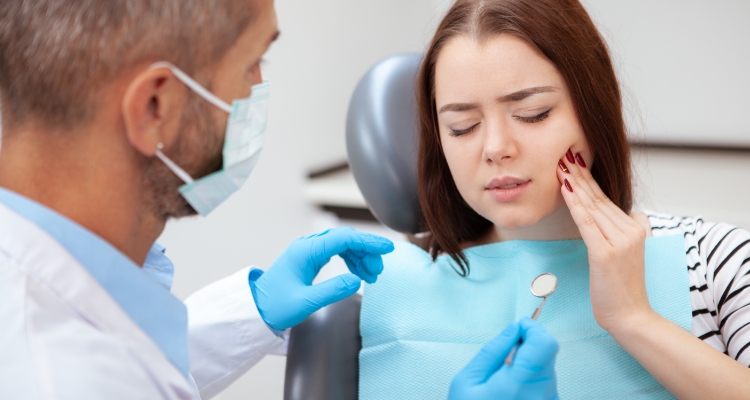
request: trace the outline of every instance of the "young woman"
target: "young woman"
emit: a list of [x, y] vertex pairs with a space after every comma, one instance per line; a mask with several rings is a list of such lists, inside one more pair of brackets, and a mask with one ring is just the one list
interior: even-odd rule
[[[698, 217], [680, 217], [633, 210], [630, 157], [619, 87], [607, 47], [582, 5], [576, 0], [458, 0], [448, 12], [427, 51], [417, 85], [420, 126], [419, 185], [421, 203], [429, 233], [429, 252], [433, 259], [449, 256], [457, 273], [471, 278], [477, 271], [464, 254], [484, 245], [517, 240], [543, 242], [582, 239], [588, 252], [590, 309], [597, 324], [672, 394], [680, 398], [747, 398], [750, 388], [750, 232], [724, 224], [709, 223]], [[653, 310], [647, 294], [645, 266], [646, 238], [676, 235], [684, 237], [683, 265], [692, 316], [690, 333]], [[401, 272], [391, 267], [401, 255], [398, 245], [378, 284]], [[363, 337], [367, 347], [368, 335], [363, 324]], [[362, 315], [368, 306], [366, 289]]]

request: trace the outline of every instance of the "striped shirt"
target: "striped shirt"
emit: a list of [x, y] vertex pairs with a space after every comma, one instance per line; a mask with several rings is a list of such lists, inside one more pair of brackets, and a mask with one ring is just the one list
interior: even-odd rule
[[727, 224], [706, 222], [700, 217], [679, 217], [645, 211], [649, 219], [654, 237], [680, 234], [684, 236], [692, 311], [692, 334], [718, 350], [726, 354], [746, 366], [750, 366], [750, 232]]

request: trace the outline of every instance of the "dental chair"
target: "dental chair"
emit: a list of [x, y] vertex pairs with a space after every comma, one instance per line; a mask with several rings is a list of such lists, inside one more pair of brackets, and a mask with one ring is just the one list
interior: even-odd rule
[[[420, 232], [421, 215], [417, 192], [417, 112], [415, 98], [415, 79], [423, 55], [412, 53], [393, 56], [383, 60], [366, 73], [357, 86], [350, 101], [346, 124], [346, 140], [349, 163], [356, 181], [372, 212], [380, 222], [394, 230], [410, 235]], [[349, 400], [358, 398], [358, 355], [362, 346], [359, 328], [361, 297], [359, 294], [319, 310], [302, 323], [291, 330], [288, 345], [284, 394], [284, 400]]]

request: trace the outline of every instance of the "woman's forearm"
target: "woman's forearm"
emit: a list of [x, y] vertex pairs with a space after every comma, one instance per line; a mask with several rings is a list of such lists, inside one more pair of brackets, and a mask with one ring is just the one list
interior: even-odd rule
[[682, 399], [750, 399], [750, 369], [718, 351], [652, 310], [649, 304], [645, 283], [645, 241], [651, 225], [640, 223], [625, 213], [606, 196], [584, 163], [574, 163], [570, 159], [568, 166], [560, 159], [561, 168], [557, 171], [561, 192], [587, 246], [590, 266], [590, 292], [594, 317], [599, 325], [610, 333], [622, 348], [628, 352], [665, 387], [676, 396]]
[[652, 311], [638, 315], [610, 330], [611, 334], [621, 347], [634, 357], [656, 379], [675, 396], [681, 399], [747, 399], [750, 395], [750, 369], [710, 346], [675, 324]]

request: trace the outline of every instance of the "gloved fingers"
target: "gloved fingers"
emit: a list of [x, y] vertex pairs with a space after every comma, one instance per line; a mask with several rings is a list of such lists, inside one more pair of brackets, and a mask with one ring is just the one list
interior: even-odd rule
[[[368, 254], [381, 255], [393, 251], [394, 247], [392, 242], [385, 238], [375, 235], [360, 232], [348, 227], [332, 229], [324, 234], [307, 239], [311, 244], [311, 251], [315, 256], [327, 262], [331, 257], [351, 250], [357, 252], [363, 251]], [[322, 265], [317, 265], [316, 268], [322, 267]]]
[[340, 254], [339, 255], [345, 262], [350, 272], [358, 276], [362, 279], [364, 279], [363, 274], [364, 276], [363, 266], [358, 263], [360, 257], [354, 254], [353, 255], [351, 251], [347, 251]]
[[345, 252], [340, 255], [345, 261], [351, 273], [355, 274], [361, 279], [368, 283], [374, 283], [377, 279], [375, 275], [369, 273], [365, 267], [363, 262], [362, 257], [358, 257], [349, 253], [350, 252]]
[[364, 267], [370, 275], [372, 275], [374, 278], [373, 282], [368, 283], [373, 283], [377, 280], [377, 276], [381, 274], [384, 268], [383, 260], [380, 255], [375, 255], [367, 254], [362, 260]]
[[361, 279], [357, 276], [353, 274], [342, 274], [307, 288], [306, 300], [310, 306], [309, 312], [314, 312], [321, 308], [344, 299], [356, 293], [359, 289], [361, 285]]
[[358, 276], [367, 283], [372, 284], [377, 281], [377, 277], [383, 270], [383, 262], [380, 255], [365, 254], [361, 256], [348, 250], [340, 255], [345, 261], [350, 271]]
[[559, 348], [558, 343], [552, 335], [538, 322], [529, 318], [525, 318], [518, 322], [520, 323], [523, 342], [518, 349], [511, 368], [515, 370], [524, 370], [535, 373], [544, 370], [548, 365], [553, 364]]
[[321, 236], [326, 234], [332, 229], [327, 229], [327, 230], [306, 236], [301, 237], [299, 238], [300, 240], [309, 239], [317, 236]]
[[485, 382], [502, 367], [505, 359], [513, 347], [520, 339], [522, 332], [518, 323], [513, 323], [506, 327], [505, 330], [493, 339], [485, 344], [476, 356], [471, 360], [460, 374], [464, 374], [463, 378], [468, 379], [477, 384]]

